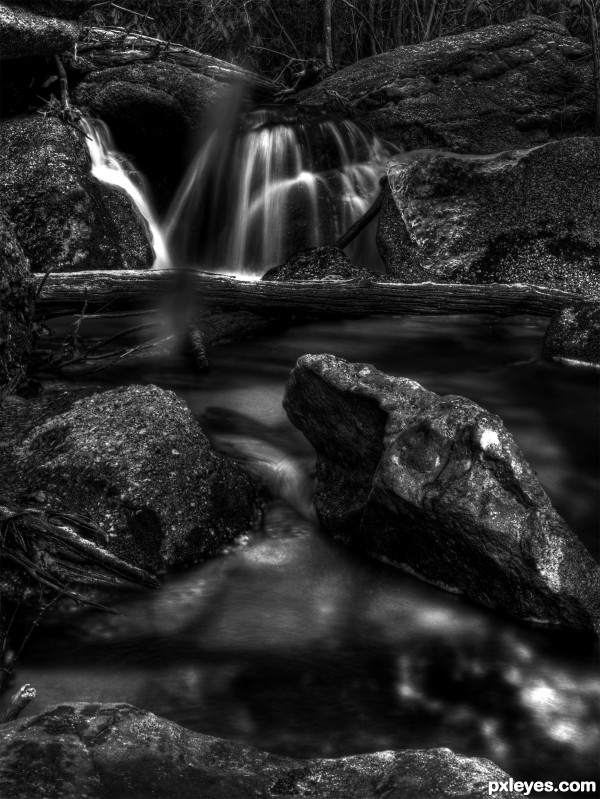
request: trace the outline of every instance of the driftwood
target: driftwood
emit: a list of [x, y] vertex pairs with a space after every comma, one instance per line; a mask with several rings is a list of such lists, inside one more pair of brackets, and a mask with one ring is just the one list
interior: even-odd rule
[[117, 27], [111, 28], [88, 27], [84, 29], [73, 66], [83, 66], [94, 69], [108, 68], [143, 61], [157, 60], [170, 62], [187, 68], [192, 71], [223, 82], [232, 83], [241, 82], [262, 89], [266, 95], [272, 95], [276, 89], [270, 81], [251, 71], [209, 55], [203, 54], [182, 45], [165, 41]]
[[7, 705], [0, 714], [0, 724], [7, 723], [16, 719], [24, 709], [36, 696], [36, 689], [29, 684], [25, 684], [12, 696]]
[[380, 212], [383, 202], [383, 197], [384, 189], [388, 181], [387, 174], [379, 180], [381, 190], [372, 204], [359, 219], [354, 222], [348, 230], [341, 236], [337, 240], [333, 246], [344, 250], [358, 235]]
[[[245, 281], [210, 273], [196, 272], [188, 275], [189, 289], [199, 313], [214, 311], [243, 311], [264, 319], [321, 318], [329, 319], [366, 317], [371, 315], [408, 313], [441, 315], [471, 313], [486, 313], [502, 316], [525, 314], [548, 317], [560, 310], [588, 299], [576, 293], [525, 284], [484, 284], [478, 285], [421, 283], [413, 284], [382, 282], [367, 280], [285, 282]], [[50, 273], [40, 292], [36, 305], [38, 317], [45, 319], [80, 312], [85, 302], [88, 312], [139, 310], [143, 308], [162, 308], [171, 292], [177, 289], [178, 274], [175, 270], [121, 271]], [[215, 327], [223, 327], [223, 319]], [[43, 276], [36, 276], [40, 284]]]

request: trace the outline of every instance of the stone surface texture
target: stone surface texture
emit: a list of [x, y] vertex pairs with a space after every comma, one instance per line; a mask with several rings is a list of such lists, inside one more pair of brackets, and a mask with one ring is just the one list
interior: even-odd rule
[[570, 36], [564, 27], [545, 18], [531, 16], [509, 24], [490, 26], [462, 34], [443, 37], [423, 44], [403, 47], [364, 59], [336, 73], [316, 86], [299, 94], [302, 103], [325, 103], [341, 98], [359, 120], [368, 124], [381, 136], [407, 150], [427, 147], [477, 153], [492, 153], [508, 148], [526, 147], [590, 128], [593, 117], [592, 66], [589, 46]]
[[43, 494], [44, 505], [87, 516], [103, 530], [107, 538], [98, 543], [131, 564], [154, 571], [169, 566], [187, 564], [215, 553], [254, 524], [255, 490], [250, 478], [234, 462], [215, 453], [185, 403], [172, 392], [152, 386], [133, 386], [94, 393], [95, 389], [50, 391], [33, 401], [10, 397], [0, 410], [0, 423], [5, 433], [0, 446], [0, 481], [12, 496]]
[[292, 256], [285, 264], [271, 268], [263, 275], [262, 280], [276, 281], [329, 280], [345, 280], [361, 278], [374, 279], [374, 274], [366, 270], [354, 266], [346, 254], [341, 250], [335, 247], [322, 246], [304, 250]]
[[93, 6], [97, 4], [97, 0], [18, 0], [17, 5], [38, 14], [48, 17], [56, 17], [66, 19], [77, 19], [84, 13]]
[[[42, 714], [0, 726], [0, 785], [4, 799], [40, 799], [56, 795], [66, 799], [98, 799], [113, 796], [122, 799], [199, 799], [273, 799], [306, 795], [320, 799], [478, 799], [487, 793], [488, 781], [508, 781], [508, 775], [490, 761], [457, 755], [448, 749], [386, 751], [335, 759], [301, 760], [269, 754], [239, 744], [193, 732], [128, 704], [60, 704]], [[506, 797], [516, 797], [514, 792], [503, 792]]]
[[583, 303], [578, 306], [565, 309], [552, 318], [546, 331], [543, 346], [543, 355], [549, 360], [565, 363], [581, 364], [600, 367], [600, 303]]
[[2, 190], [4, 211], [14, 224], [17, 238], [29, 260], [33, 271], [77, 271], [93, 269], [141, 269], [151, 267], [154, 259], [147, 224], [123, 190], [100, 182], [91, 175], [91, 164], [83, 134], [54, 117], [36, 115], [6, 120], [0, 124], [2, 151], [0, 163], [0, 186]]
[[465, 594], [481, 603], [527, 620], [586, 630], [600, 629], [600, 570], [582, 544], [557, 514], [533, 472], [499, 418], [467, 399], [457, 396], [439, 396], [408, 379], [391, 377], [366, 364], [353, 364], [329, 355], [307, 355], [300, 358], [289, 379], [283, 404], [290, 418], [315, 447], [318, 456], [315, 507], [324, 529], [339, 541], [413, 573], [445, 589]]
[[47, 56], [73, 50], [78, 37], [78, 27], [72, 22], [37, 15], [26, 9], [15, 6], [0, 3], [0, 60], [34, 56]]
[[28, 262], [16, 239], [13, 226], [4, 213], [0, 210], [0, 388], [23, 373], [31, 347], [33, 314], [33, 303], [35, 290]]
[[378, 229], [378, 246], [389, 272], [402, 282], [526, 283], [577, 292], [589, 296], [600, 296], [600, 139], [579, 137], [553, 142], [533, 149], [508, 151], [491, 156], [472, 156], [424, 150], [397, 157], [388, 163], [389, 188]]

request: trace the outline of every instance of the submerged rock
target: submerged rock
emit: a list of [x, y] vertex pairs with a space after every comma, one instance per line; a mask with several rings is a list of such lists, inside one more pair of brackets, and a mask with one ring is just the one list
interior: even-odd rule
[[301, 281], [324, 280], [345, 280], [363, 278], [374, 279], [376, 274], [355, 266], [343, 251], [335, 247], [323, 246], [304, 250], [292, 256], [285, 264], [271, 268], [263, 275], [262, 280], [271, 281]]
[[74, 23], [45, 16], [39, 16], [19, 6], [28, 4], [24, 2], [14, 6], [0, 3], [0, 60], [34, 56], [46, 56], [60, 53], [73, 49], [78, 37], [78, 28]]
[[401, 47], [360, 61], [336, 73], [316, 86], [299, 94], [300, 103], [327, 103], [334, 95], [353, 110], [357, 119], [371, 126], [379, 135], [408, 150], [429, 147], [465, 152], [486, 153], [517, 147], [526, 147], [591, 128], [594, 112], [591, 48], [568, 34], [566, 28], [545, 18], [529, 16], [510, 24], [489, 26], [458, 35], [450, 35], [417, 45]]
[[5, 212], [15, 225], [16, 236], [34, 271], [78, 271], [92, 269], [142, 269], [151, 267], [154, 258], [147, 225], [123, 190], [102, 183], [91, 175], [91, 163], [82, 133], [52, 117], [35, 116], [7, 120], [0, 124], [0, 136], [2, 140], [2, 159], [0, 163], [0, 178]]
[[215, 553], [253, 524], [255, 491], [250, 478], [232, 460], [216, 455], [188, 408], [174, 393], [151, 386], [132, 386], [101, 392], [50, 392], [33, 402], [15, 399], [4, 404], [0, 416], [5, 433], [0, 451], [3, 457], [0, 480], [13, 496], [43, 494], [43, 505], [87, 516], [106, 533], [106, 540], [98, 542], [122, 559], [143, 568], [153, 570], [176, 564], [184, 564]]
[[13, 226], [2, 211], [0, 211], [0, 389], [24, 371], [31, 346], [35, 288], [32, 279], [28, 262], [15, 237]]
[[600, 297], [600, 138], [573, 138], [526, 150], [509, 151], [490, 156], [463, 156], [447, 152], [417, 151], [394, 159], [388, 165], [390, 188], [378, 229], [378, 246], [389, 273], [402, 282], [425, 281], [471, 283], [530, 283]]
[[90, 114], [103, 120], [109, 127], [120, 150], [128, 154], [150, 182], [159, 199], [163, 201], [175, 191], [187, 163], [189, 139], [206, 120], [206, 115], [216, 102], [230, 90], [228, 86], [210, 77], [169, 62], [142, 62], [95, 71], [89, 74], [77, 88], [74, 95], [76, 102]]
[[412, 572], [430, 582], [526, 620], [559, 625], [582, 630], [600, 630], [600, 570], [587, 551], [555, 511], [538, 480], [499, 418], [464, 397], [435, 395], [410, 379], [390, 377], [365, 364], [352, 364], [330, 355], [301, 357], [289, 378], [283, 403], [290, 418], [315, 447], [318, 456], [315, 507], [322, 524], [336, 540], [366, 551], [375, 557]]
[[543, 346], [543, 354], [547, 359], [560, 362], [600, 367], [600, 305], [596, 303], [583, 303], [578, 306], [564, 309], [552, 318], [546, 331]]
[[448, 749], [386, 751], [335, 759], [301, 760], [269, 754], [246, 746], [194, 732], [127, 704], [75, 704], [58, 706], [36, 716], [0, 726], [3, 796], [12, 799], [34, 799], [54, 795], [59, 785], [62, 799], [93, 799], [112, 795], [123, 799], [153, 796], [159, 799], [239, 799], [251, 796], [260, 799], [309, 795], [315, 799], [440, 799], [477, 799], [488, 792], [488, 782], [508, 782], [509, 776], [490, 761], [457, 755]]

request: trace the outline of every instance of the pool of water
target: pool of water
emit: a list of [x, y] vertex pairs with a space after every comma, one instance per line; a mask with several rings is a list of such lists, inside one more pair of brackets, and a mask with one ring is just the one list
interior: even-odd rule
[[28, 646], [19, 669], [19, 683], [32, 682], [39, 693], [29, 712], [66, 700], [128, 701], [202, 732], [227, 737], [271, 751], [299, 756], [334, 756], [385, 749], [447, 746], [460, 753], [490, 757], [517, 779], [597, 779], [596, 760], [600, 738], [600, 683], [595, 645], [586, 637], [525, 625], [338, 546], [324, 535], [311, 517], [308, 494], [315, 457], [311, 447], [287, 419], [281, 405], [285, 379], [301, 354], [328, 352], [410, 378], [439, 393], [456, 393], [469, 397], [503, 418], [560, 513], [597, 557], [600, 510], [597, 492], [600, 420], [597, 372], [553, 366], [539, 359], [546, 322], [528, 317], [402, 317], [304, 325], [279, 334], [217, 347], [209, 375], [196, 376], [182, 358], [110, 372], [103, 379], [112, 382], [154, 382], [179, 392], [218, 447], [267, 475], [285, 462], [289, 481], [275, 486], [262, 526], [215, 559], [166, 577], [158, 593], [125, 592], [114, 598], [119, 617], [87, 612], [45, 627]]

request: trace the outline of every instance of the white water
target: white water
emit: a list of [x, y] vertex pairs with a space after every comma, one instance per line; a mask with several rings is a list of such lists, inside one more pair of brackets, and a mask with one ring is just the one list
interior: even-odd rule
[[135, 206], [148, 224], [151, 240], [155, 255], [153, 269], [163, 269], [171, 267], [171, 261], [165, 239], [158, 221], [151, 207], [148, 197], [149, 193], [143, 178], [135, 169], [117, 150], [108, 127], [102, 120], [82, 118], [80, 123], [86, 135], [86, 141], [92, 164], [92, 175], [101, 182], [121, 188], [129, 195]]
[[[282, 110], [264, 109], [245, 116], [247, 129], [239, 133], [224, 130], [216, 126], [201, 145], [173, 202], [165, 226], [165, 235], [180, 261], [212, 270], [233, 272], [246, 279], [259, 278], [268, 268], [285, 262], [290, 255], [304, 248], [334, 243], [368, 208], [379, 190], [379, 181], [391, 152], [380, 140], [351, 121], [320, 119], [292, 123], [282, 120]], [[237, 128], [240, 119], [232, 114], [228, 123]]]

